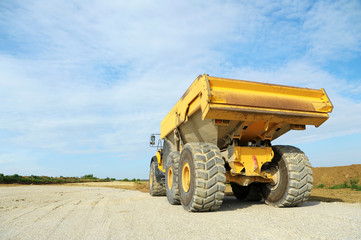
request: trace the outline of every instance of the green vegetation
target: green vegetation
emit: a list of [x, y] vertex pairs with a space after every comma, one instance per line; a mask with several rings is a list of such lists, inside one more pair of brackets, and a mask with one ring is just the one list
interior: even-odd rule
[[348, 184], [349, 183], [345, 182], [342, 184], [332, 185], [334, 186], [329, 187], [329, 189], [341, 189], [348, 188]]
[[347, 181], [342, 184], [339, 184], [329, 187], [329, 189], [340, 189], [349, 188], [354, 189], [358, 191], [361, 191], [361, 185], [358, 184], [359, 180], [357, 179], [351, 179], [348, 183]]
[[[96, 177], [92, 174], [87, 174], [81, 177], [64, 177], [62, 176], [58, 177], [38, 176], [34, 175], [28, 176], [21, 176], [17, 174], [11, 175], [5, 175], [1, 173], [0, 174], [0, 184], [10, 184], [14, 183], [23, 184], [57, 184], [70, 183], [93, 182], [104, 182], [117, 181], [116, 179], [114, 178], [109, 178], [109, 177], [102, 179]], [[122, 180], [118, 180], [118, 181], [133, 182], [140, 184], [142, 180], [133, 178], [132, 180], [127, 179], [129, 178], [125, 178]]]
[[87, 174], [89, 175], [85, 175], [82, 177], [80, 178], [91, 179], [95, 179], [97, 178], [92, 175], [94, 174]]
[[125, 178], [121, 180], [118, 181], [131, 182], [140, 183], [141, 181], [138, 177], [138, 179], [133, 178], [132, 180], [127, 179], [129, 178]]
[[315, 187], [317, 188], [324, 188], [326, 186], [324, 184], [320, 184]]
[[29, 176], [21, 176], [17, 174], [12, 175], [8, 175], [0, 174], [0, 183], [5, 184], [17, 183], [20, 184], [56, 184], [69, 183], [90, 182], [109, 182], [110, 180], [109, 178], [101, 179], [98, 178], [93, 176], [93, 174], [84, 175], [83, 177], [66, 177], [60, 176], [59, 178], [44, 176], [37, 176], [33, 175]]

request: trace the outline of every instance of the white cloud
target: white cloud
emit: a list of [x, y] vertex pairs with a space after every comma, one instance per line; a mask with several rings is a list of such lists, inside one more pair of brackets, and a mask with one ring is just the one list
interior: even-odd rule
[[0, 132], [0, 142], [23, 148], [31, 148], [35, 151], [47, 150], [63, 154], [116, 153], [125, 158], [141, 158], [140, 149], [146, 149], [149, 133], [159, 132], [160, 122], [198, 74], [208, 73], [217, 76], [315, 88], [325, 87], [336, 109], [326, 124], [315, 130], [310, 130], [309, 135], [298, 138], [300, 142], [331, 137], [358, 131], [357, 123], [361, 120], [360, 102], [348, 94], [358, 95], [361, 84], [334, 76], [317, 62], [328, 60], [347, 59], [360, 52], [360, 25], [356, 20], [361, 12], [359, 2], [337, 3], [286, 2], [266, 4], [262, 1], [240, 3], [235, 1], [219, 2], [205, 2], [125, 1], [115, 2], [93, 1], [68, 2], [60, 1], [35, 1], [31, 2], [12, 2], [0, 4], [0, 34], [5, 37], [0, 41]]
[[360, 54], [361, 50], [361, 5], [360, 1], [353, 0], [353, 1], [318, 1], [313, 8], [307, 13], [303, 29], [305, 32], [305, 38], [309, 39], [310, 57], [315, 57], [323, 61], [338, 60], [350, 57], [349, 54]]

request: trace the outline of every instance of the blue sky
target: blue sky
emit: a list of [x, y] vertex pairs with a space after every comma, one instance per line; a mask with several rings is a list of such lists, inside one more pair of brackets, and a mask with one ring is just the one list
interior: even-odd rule
[[160, 131], [160, 122], [196, 77], [204, 73], [215, 76], [314, 88], [325, 88], [334, 105], [334, 111], [327, 122], [317, 129], [310, 125], [306, 131], [292, 132], [281, 137], [274, 144], [286, 144], [298, 146], [307, 154], [313, 166], [329, 166], [361, 164], [360, 150], [361, 144], [361, 1], [353, 1], [126, 1], [29, 1], [1, 0], [0, 8], [0, 173], [8, 174], [64, 176], [80, 176], [91, 173], [99, 177], [132, 178], [147, 178], [149, 161], [154, 152], [148, 145], [149, 135]]

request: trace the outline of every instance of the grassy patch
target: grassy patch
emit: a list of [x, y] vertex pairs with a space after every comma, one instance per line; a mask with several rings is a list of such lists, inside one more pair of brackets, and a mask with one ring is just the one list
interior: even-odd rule
[[339, 184], [329, 187], [329, 189], [342, 189], [349, 188], [354, 189], [358, 191], [361, 191], [361, 185], [358, 184], [359, 180], [357, 179], [351, 179], [348, 183], [347, 181], [342, 184]]
[[320, 184], [315, 187], [317, 188], [324, 188], [326, 186], [324, 184]]
[[33, 175], [29, 176], [21, 176], [17, 174], [12, 175], [8, 175], [0, 174], [0, 183], [10, 184], [14, 183], [23, 184], [58, 184], [69, 183], [90, 182], [107, 182], [111, 180], [109, 178], [101, 179], [98, 178], [93, 176], [92, 174], [86, 175], [82, 177], [62, 177], [64, 176], [59, 177], [37, 176]]
[[121, 180], [118, 181], [131, 182], [140, 182], [141, 180], [139, 178], [137, 179], [134, 178], [130, 180], [131, 179], [125, 178]]

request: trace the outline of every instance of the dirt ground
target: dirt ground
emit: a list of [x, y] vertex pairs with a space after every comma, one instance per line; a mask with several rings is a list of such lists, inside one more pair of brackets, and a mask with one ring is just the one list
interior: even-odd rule
[[[256, 202], [238, 201], [232, 194], [231, 187], [227, 186], [226, 195], [219, 211], [199, 214], [189, 214], [179, 205], [175, 206], [168, 204], [167, 197], [151, 197], [148, 193], [148, 180], [139, 183], [115, 181], [109, 182], [83, 183], [55, 185], [21, 185], [7, 184], [0, 188], [0, 239], [188, 239], [276, 239], [290, 239], [300, 235], [304, 239], [361, 239], [360, 224], [361, 226], [361, 192], [349, 189], [338, 189], [314, 188], [310, 200], [297, 208], [288, 208], [280, 209], [267, 206], [264, 201]], [[322, 184], [330, 186], [359, 178], [361, 164], [352, 166], [329, 168], [314, 168], [315, 184]], [[241, 232], [240, 226], [247, 230]]]
[[314, 186], [318, 186], [320, 184], [324, 184], [326, 188], [327, 187], [330, 187], [337, 184], [342, 184], [342, 183], [357, 179], [359, 180], [359, 184], [361, 184], [361, 164], [356, 164], [347, 166], [331, 167], [325, 167], [313, 168]]
[[[327, 189], [327, 188], [337, 184], [342, 184], [347, 181], [358, 179], [361, 185], [361, 163], [356, 165], [333, 167], [325, 167], [313, 168], [314, 186], [309, 201], [336, 202], [361, 203], [361, 191], [356, 191], [352, 189]], [[116, 181], [112, 182], [105, 182], [83, 183], [78, 183], [64, 184], [67, 186], [99, 187], [105, 187], [129, 190], [135, 190], [147, 193], [148, 191], [149, 185], [148, 181], [134, 182], [129, 182]], [[230, 186], [227, 186], [226, 191], [226, 196], [232, 196], [233, 194]], [[0, 184], [0, 186], [16, 186], [13, 184]], [[325, 184], [325, 188], [318, 188], [316, 187], [321, 184]]]
[[[309, 201], [336, 202], [361, 203], [361, 191], [356, 191], [352, 189], [327, 189], [327, 188], [337, 184], [342, 184], [346, 181], [348, 182], [351, 180], [359, 179], [360, 180], [359, 184], [361, 184], [361, 164], [356, 165], [345, 166], [335, 167], [327, 167], [313, 168], [314, 186]], [[149, 184], [146, 180], [139, 183], [129, 182], [120, 182], [115, 182], [86, 183], [66, 184], [70, 186], [107, 187], [130, 190], [136, 190], [147, 193], [148, 191]], [[226, 191], [226, 196], [232, 196], [233, 194], [230, 186], [227, 186]], [[325, 188], [317, 188], [316, 186], [321, 185], [319, 184], [324, 184]]]
[[[361, 191], [357, 191], [350, 189], [320, 189], [314, 188], [311, 193], [311, 196], [309, 201], [335, 202], [361, 203]], [[139, 183], [127, 182], [115, 182], [93, 183], [85, 183], [65, 184], [68, 186], [74, 186], [95, 187], [105, 187], [121, 189], [132, 190], [136, 190], [141, 192], [148, 193], [148, 182], [143, 182]], [[225, 195], [228, 196], [232, 196], [233, 194], [230, 186], [227, 185]]]
[[[361, 239], [361, 204], [357, 203], [326, 202], [310, 201], [297, 208], [276, 208], [268, 206], [262, 202], [242, 202], [231, 196], [226, 196], [220, 209], [214, 212], [192, 213], [185, 211], [181, 205], [170, 205], [165, 197], [151, 197], [148, 193], [105, 187], [90, 187], [86, 186], [56, 185], [32, 185], [10, 186], [0, 188], [0, 238], [5, 240], [22, 239], [52, 240], [63, 239], [179, 239], [191, 240], [210, 239]], [[134, 183], [121, 184], [127, 188]]]
[[[361, 203], [361, 191], [356, 191], [352, 189], [326, 189], [329, 187], [346, 182], [350, 183], [350, 180], [359, 180], [359, 185], [361, 185], [361, 164], [354, 164], [354, 165], [334, 167], [325, 167], [313, 168], [314, 187], [311, 193], [310, 201], [338, 202]], [[316, 188], [321, 184], [322, 184], [326, 187], [322, 188]]]

